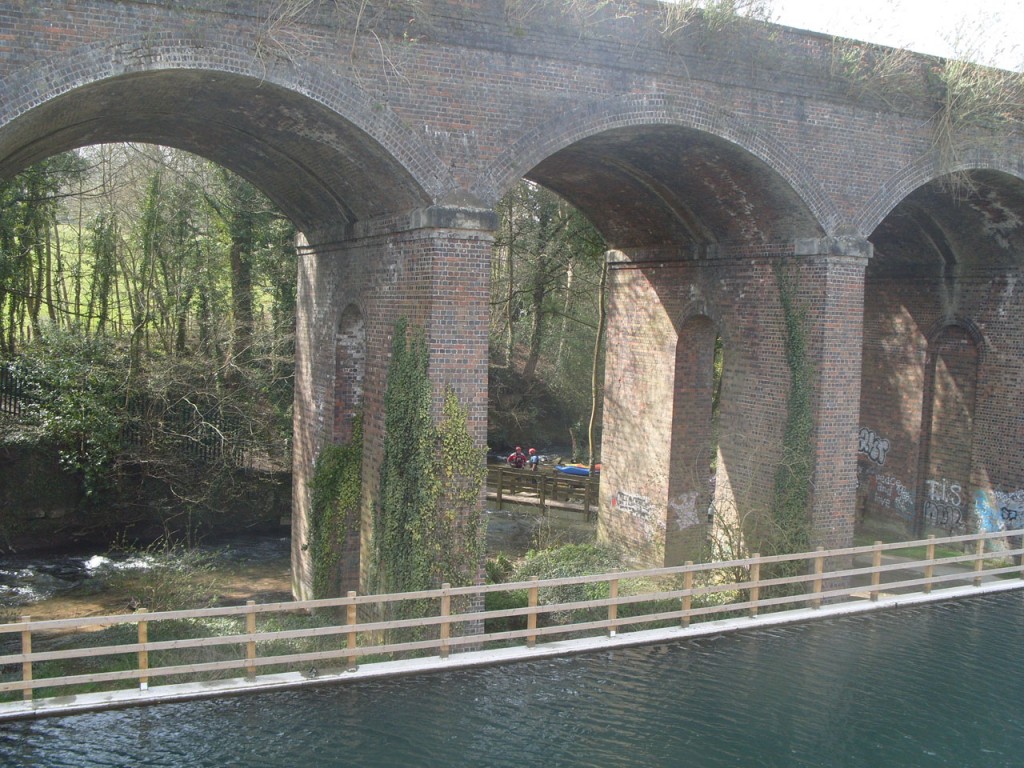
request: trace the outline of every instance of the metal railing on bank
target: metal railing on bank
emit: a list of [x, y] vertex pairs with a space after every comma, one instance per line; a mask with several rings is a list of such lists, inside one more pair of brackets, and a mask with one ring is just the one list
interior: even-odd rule
[[759, 555], [728, 561], [533, 581], [443, 588], [411, 593], [376, 595], [349, 594], [339, 598], [155, 612], [35, 621], [28, 616], [0, 628], [0, 715], [61, 697], [125, 689], [146, 691], [157, 700], [161, 686], [224, 679], [242, 689], [273, 675], [292, 675], [297, 685], [304, 678], [343, 677], [361, 666], [401, 659], [445, 659], [455, 652], [515, 647], [532, 650], [552, 641], [587, 638], [641, 639], [644, 630], [763, 615], [769, 612], [817, 609], [824, 605], [883, 600], [912, 591], [940, 599], [945, 587], [972, 587], [1002, 579], [1024, 579], [1020, 531], [957, 536], [765, 557]]

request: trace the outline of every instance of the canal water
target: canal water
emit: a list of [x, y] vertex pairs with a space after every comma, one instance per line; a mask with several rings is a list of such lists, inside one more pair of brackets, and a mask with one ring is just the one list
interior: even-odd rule
[[1024, 592], [1016, 592], [660, 645], [489, 668], [146, 707], [0, 725], [0, 765], [48, 768], [116, 766], [357, 766], [361, 768], [418, 766], [471, 767], [537, 766], [623, 768], [681, 767], [1004, 768], [1024, 766], [1024, 664]]

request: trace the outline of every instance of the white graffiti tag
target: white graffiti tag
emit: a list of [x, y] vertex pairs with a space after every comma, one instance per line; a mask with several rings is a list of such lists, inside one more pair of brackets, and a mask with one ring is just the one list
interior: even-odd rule
[[962, 486], [958, 483], [943, 478], [939, 480], [927, 480], [928, 496], [924, 504], [924, 517], [927, 522], [932, 525], [953, 531], [966, 527], [963, 515], [963, 501]]
[[687, 528], [701, 523], [696, 511], [696, 506], [698, 493], [694, 491], [682, 493], [669, 503], [669, 506], [675, 526], [675, 530], [681, 531]]
[[878, 475], [875, 479], [875, 490], [873, 501], [882, 507], [892, 509], [905, 519], [911, 519], [914, 513], [914, 496], [903, 484], [899, 478], [886, 475]]

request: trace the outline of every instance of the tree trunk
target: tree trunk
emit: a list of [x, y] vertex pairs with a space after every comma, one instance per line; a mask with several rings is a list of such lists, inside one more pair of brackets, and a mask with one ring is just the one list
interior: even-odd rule
[[598, 377], [600, 366], [600, 355], [603, 344], [606, 320], [605, 313], [605, 297], [607, 284], [608, 262], [607, 254], [603, 262], [598, 294], [598, 330], [595, 342], [592, 363], [591, 392], [591, 409], [588, 430], [588, 463], [593, 473], [595, 465], [594, 436], [596, 425], [600, 384]]

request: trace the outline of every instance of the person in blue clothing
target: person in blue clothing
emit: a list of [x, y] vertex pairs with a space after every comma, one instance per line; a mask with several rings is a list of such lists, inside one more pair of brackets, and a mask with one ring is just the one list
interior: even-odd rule
[[540, 457], [537, 453], [536, 449], [531, 447], [528, 451], [529, 456], [528, 459], [528, 463], [531, 471], [535, 471], [539, 468]]

